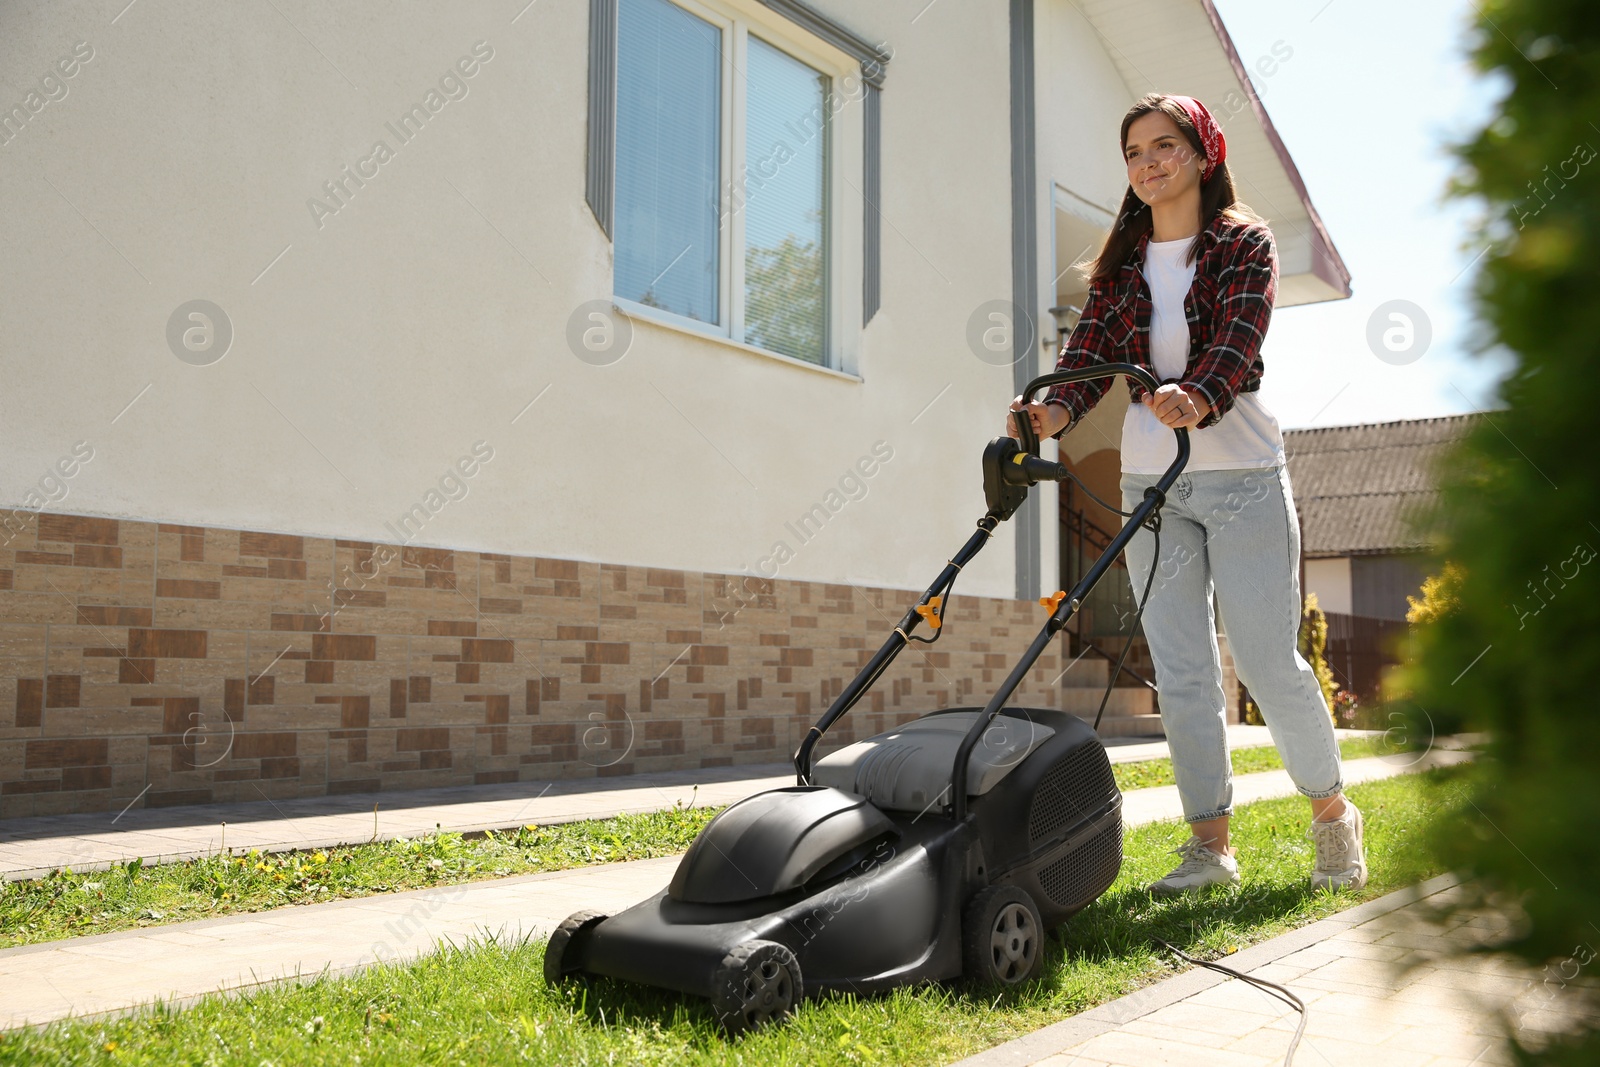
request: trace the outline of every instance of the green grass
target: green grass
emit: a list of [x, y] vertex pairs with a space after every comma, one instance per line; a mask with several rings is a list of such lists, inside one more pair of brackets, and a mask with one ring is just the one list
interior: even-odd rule
[[675, 854], [684, 850], [719, 808], [679, 807], [657, 812], [538, 827], [532, 826], [467, 838], [453, 831], [331, 850], [212, 857], [147, 867], [139, 859], [107, 870], [84, 873], [61, 870], [41, 879], [0, 884], [0, 947], [361, 896]]
[[[233, 857], [218, 856], [146, 867], [140, 860], [97, 872], [56, 871], [45, 878], [0, 884], [0, 948], [85, 935], [406, 890], [681, 853], [719, 808], [679, 808], [666, 811], [508, 831], [470, 838], [450, 832], [322, 851], [294, 851]], [[1162, 759], [1112, 766], [1120, 789], [1127, 790], [1173, 784], [1171, 760]], [[1231, 753], [1235, 775], [1282, 767], [1275, 747], [1238, 749]], [[1381, 738], [1345, 740], [1340, 747], [1347, 760], [1381, 753]]]
[[[1164, 758], [1153, 760], [1113, 765], [1113, 772], [1119, 788], [1124, 791], [1175, 784], [1171, 761]], [[1234, 775], [1239, 775], [1283, 768], [1281, 756], [1275, 746], [1268, 746], [1236, 749], [1231, 752], [1231, 761]], [[1396, 751], [1393, 745], [1388, 745], [1382, 737], [1344, 739], [1340, 744], [1342, 759], [1351, 760], [1389, 754]]]
[[1066, 925], [1049, 945], [1041, 979], [1003, 996], [946, 984], [912, 988], [869, 1000], [835, 995], [808, 1002], [789, 1024], [730, 1044], [716, 1034], [708, 1009], [698, 1000], [608, 981], [565, 991], [546, 988], [540, 976], [543, 942], [455, 946], [406, 966], [378, 967], [346, 979], [309, 980], [232, 998], [208, 997], [186, 1011], [152, 1010], [106, 1022], [66, 1022], [0, 1035], [0, 1064], [384, 1064], [531, 1063], [535, 1064], [818, 1065], [948, 1063], [1173, 974], [1176, 968], [1149, 940], [1156, 935], [1199, 955], [1218, 956], [1435, 874], [1419, 844], [1431, 811], [1460, 787], [1464, 769], [1452, 768], [1368, 783], [1349, 790], [1364, 812], [1371, 881], [1362, 892], [1312, 895], [1306, 885], [1313, 851], [1304, 835], [1307, 812], [1300, 797], [1243, 805], [1234, 814], [1233, 841], [1238, 846], [1244, 885], [1193, 899], [1155, 901], [1141, 887], [1171, 867], [1170, 849], [1186, 832], [1176, 821], [1129, 830], [1123, 872], [1109, 893]]

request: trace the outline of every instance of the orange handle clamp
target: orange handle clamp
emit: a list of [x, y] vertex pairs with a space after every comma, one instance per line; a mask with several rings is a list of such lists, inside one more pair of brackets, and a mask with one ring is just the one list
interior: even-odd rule
[[1047, 607], [1053, 615], [1062, 600], [1066, 598], [1067, 592], [1063, 590], [1047, 596], [1039, 598], [1041, 606]]
[[915, 611], [922, 616], [931, 628], [937, 630], [942, 626], [942, 620], [938, 610], [942, 603], [942, 597], [936, 596], [930, 598], [926, 604], [920, 604], [916, 606]]

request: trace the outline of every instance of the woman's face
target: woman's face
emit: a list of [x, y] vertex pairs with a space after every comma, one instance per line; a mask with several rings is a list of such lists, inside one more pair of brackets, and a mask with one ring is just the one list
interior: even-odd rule
[[1199, 184], [1206, 157], [1196, 153], [1175, 122], [1163, 112], [1157, 111], [1142, 115], [1129, 126], [1124, 153], [1129, 183], [1141, 201], [1151, 205], [1176, 199]]

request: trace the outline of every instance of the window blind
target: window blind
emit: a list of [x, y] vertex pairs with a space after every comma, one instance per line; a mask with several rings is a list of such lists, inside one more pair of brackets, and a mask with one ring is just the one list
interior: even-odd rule
[[707, 323], [722, 323], [718, 253], [722, 30], [665, 0], [619, 0], [617, 39], [617, 68], [614, 286], [617, 295]]
[[826, 170], [828, 137], [827, 76], [753, 35], [748, 38], [746, 69], [746, 151], [742, 190], [745, 237], [745, 341], [766, 349], [822, 365], [826, 360]]

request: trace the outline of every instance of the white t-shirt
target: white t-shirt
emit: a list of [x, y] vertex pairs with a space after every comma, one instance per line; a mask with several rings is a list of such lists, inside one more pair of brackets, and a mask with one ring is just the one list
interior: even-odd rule
[[[1193, 238], [1165, 242], [1147, 241], [1144, 274], [1151, 293], [1150, 350], [1156, 379], [1181, 378], [1186, 370], [1190, 338], [1183, 303], [1193, 281], [1196, 265], [1185, 260]], [[1254, 391], [1238, 393], [1230, 410], [1211, 427], [1189, 430], [1191, 453], [1184, 471], [1275, 467], [1285, 462], [1283, 438], [1278, 423]], [[1176, 456], [1176, 436], [1142, 403], [1134, 403], [1126, 412], [1121, 447], [1122, 468], [1125, 473], [1163, 474]]]

